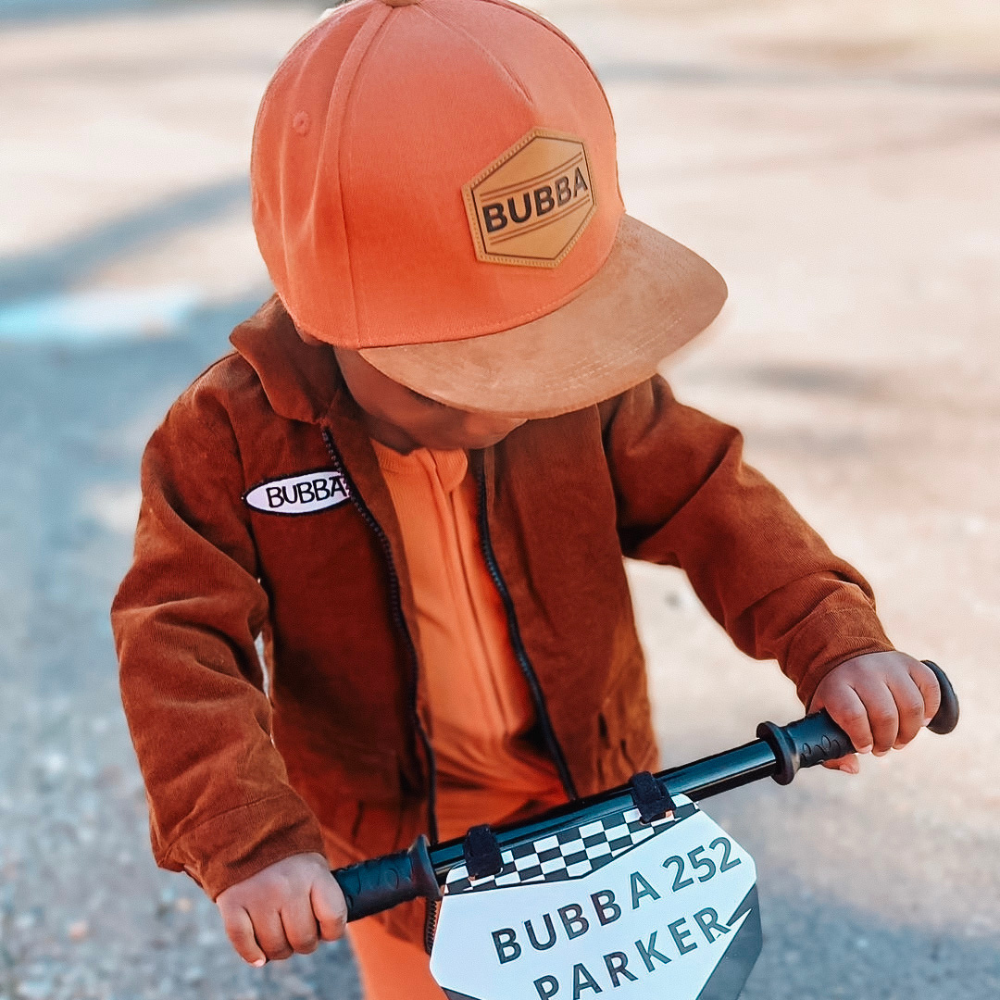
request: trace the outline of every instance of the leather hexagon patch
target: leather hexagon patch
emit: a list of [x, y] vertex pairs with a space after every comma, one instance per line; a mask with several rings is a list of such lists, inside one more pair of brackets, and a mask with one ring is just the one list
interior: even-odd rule
[[596, 204], [586, 149], [582, 138], [542, 129], [533, 129], [462, 188], [477, 258], [484, 262], [554, 268], [565, 258], [596, 212]]

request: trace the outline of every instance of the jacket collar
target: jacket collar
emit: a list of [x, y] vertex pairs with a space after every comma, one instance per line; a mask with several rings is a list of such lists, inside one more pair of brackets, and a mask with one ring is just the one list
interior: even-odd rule
[[274, 295], [251, 317], [235, 328], [230, 337], [233, 347], [251, 366], [257, 374], [271, 408], [282, 417], [309, 423], [320, 423], [339, 399], [347, 395], [332, 348], [325, 346], [310, 346], [301, 340], [289, 315], [278, 297]]
[[275, 294], [250, 318], [235, 328], [229, 339], [237, 352], [251, 365], [258, 377], [271, 408], [281, 417], [321, 426], [334, 452], [331, 456], [349, 478], [354, 492], [384, 534], [399, 575], [401, 607], [412, 631], [415, 627], [416, 614], [408, 576], [402, 536], [392, 499], [384, 480], [360, 410], [343, 381], [333, 350], [328, 346], [310, 346], [301, 340], [289, 315]]

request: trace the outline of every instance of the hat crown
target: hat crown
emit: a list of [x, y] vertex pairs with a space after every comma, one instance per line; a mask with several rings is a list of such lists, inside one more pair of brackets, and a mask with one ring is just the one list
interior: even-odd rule
[[[501, 0], [356, 0], [336, 9], [305, 35], [281, 64], [267, 89], [256, 123], [251, 173], [255, 230], [264, 260], [286, 308], [301, 328], [321, 339], [350, 349], [464, 339], [510, 328], [558, 308], [595, 274], [609, 255], [623, 210], [618, 185], [613, 121], [602, 89], [589, 65], [567, 39], [539, 16]], [[557, 172], [575, 156], [590, 202], [578, 179]], [[483, 227], [502, 225], [506, 227], [484, 254]], [[413, 14], [395, 15], [396, 6], [415, 6]], [[493, 168], [496, 184], [482, 183]]]

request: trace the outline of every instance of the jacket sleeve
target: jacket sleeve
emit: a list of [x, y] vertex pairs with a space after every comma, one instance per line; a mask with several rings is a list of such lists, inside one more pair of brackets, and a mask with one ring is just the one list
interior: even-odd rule
[[871, 587], [855, 569], [834, 555], [777, 488], [742, 460], [742, 438], [737, 430], [676, 401], [663, 379], [657, 377], [601, 405], [606, 453], [617, 500], [619, 534], [624, 555], [684, 569], [701, 601], [742, 651], [757, 659], [776, 658], [806, 706], [822, 678], [838, 664], [856, 655], [892, 649], [877, 617]]
[[284, 765], [270, 738], [270, 709], [255, 641], [267, 619], [267, 595], [258, 580], [255, 548], [241, 498], [244, 487], [236, 440], [224, 406], [196, 383], [175, 405], [148, 444], [142, 463], [142, 501], [132, 566], [121, 585], [111, 611], [119, 662], [123, 704], [146, 787], [154, 857], [163, 868], [187, 871], [211, 897], [286, 856], [323, 849], [319, 827], [310, 811], [288, 784]]

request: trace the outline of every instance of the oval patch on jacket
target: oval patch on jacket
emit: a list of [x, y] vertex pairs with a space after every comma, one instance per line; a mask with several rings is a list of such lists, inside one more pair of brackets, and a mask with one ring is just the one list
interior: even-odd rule
[[344, 477], [335, 470], [326, 469], [308, 472], [286, 477], [265, 481], [250, 489], [242, 498], [251, 508], [266, 513], [290, 516], [310, 514], [340, 505], [350, 499]]

